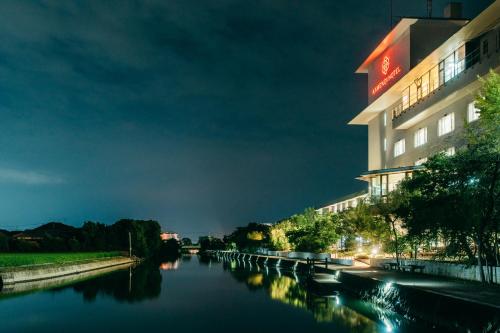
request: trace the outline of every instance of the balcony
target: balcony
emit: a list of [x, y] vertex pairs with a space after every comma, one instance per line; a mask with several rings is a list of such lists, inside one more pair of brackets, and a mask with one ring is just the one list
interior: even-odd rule
[[[465, 57], [465, 46], [461, 46], [438, 64], [414, 81], [414, 83], [403, 90], [402, 98], [391, 107], [392, 113], [392, 127], [395, 129], [406, 129], [412, 126], [429, 115], [428, 109], [433, 105], [449, 96], [454, 92], [466, 86], [477, 79], [477, 76], [486, 74], [490, 68], [496, 68], [498, 65], [498, 49], [489, 55], [481, 57], [479, 48], [472, 50]], [[458, 98], [462, 96], [454, 96]]]

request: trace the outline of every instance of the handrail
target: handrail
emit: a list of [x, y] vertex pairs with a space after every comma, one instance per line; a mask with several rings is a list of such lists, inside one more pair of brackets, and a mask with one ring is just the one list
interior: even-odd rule
[[402, 90], [402, 95], [401, 100], [391, 109], [392, 119], [396, 119], [406, 112], [409, 108], [431, 95], [431, 93], [444, 85], [461, 73], [475, 64], [480, 61], [480, 49], [476, 48], [464, 56], [461, 55], [466, 53], [465, 44], [464, 44], [452, 52], [437, 64], [418, 78], [411, 84]]

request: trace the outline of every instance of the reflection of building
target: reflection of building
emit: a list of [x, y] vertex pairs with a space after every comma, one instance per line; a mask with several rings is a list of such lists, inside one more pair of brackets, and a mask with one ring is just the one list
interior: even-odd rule
[[490, 69], [499, 70], [499, 33], [500, 1], [497, 1], [471, 21], [461, 19], [461, 4], [453, 3], [448, 6], [443, 19], [431, 19], [403, 18], [392, 30], [359, 67], [355, 73], [368, 73], [368, 106], [349, 123], [368, 126], [368, 171], [363, 173], [359, 178], [369, 183], [369, 195], [383, 196], [393, 189], [397, 183], [426, 161], [429, 156], [441, 152], [452, 154], [463, 145], [464, 126], [478, 118], [473, 101], [480, 84], [478, 77], [487, 74]]
[[162, 241], [166, 241], [170, 239], [180, 240], [179, 239], [179, 235], [177, 233], [173, 232], [168, 232], [162, 232], [160, 235]]
[[175, 262], [165, 262], [160, 264], [160, 269], [165, 271], [168, 270], [174, 270], [178, 269], [178, 265], [179, 265], [178, 261], [173, 261]]
[[[500, 29], [500, 1], [496, 1], [472, 20], [461, 19], [461, 4], [451, 3], [445, 10], [445, 17], [437, 19], [425, 18], [403, 18], [371, 53], [355, 72], [368, 75], [368, 105], [348, 124], [368, 126], [368, 170], [360, 175], [359, 179], [368, 182], [368, 196], [383, 196], [395, 188], [398, 182], [408, 176], [432, 155], [441, 152], [451, 155], [464, 144], [463, 135], [466, 124], [474, 122], [479, 117], [473, 102], [480, 85], [478, 77], [487, 74], [489, 70], [499, 71]], [[356, 194], [317, 210], [336, 212], [355, 205], [360, 196]]]

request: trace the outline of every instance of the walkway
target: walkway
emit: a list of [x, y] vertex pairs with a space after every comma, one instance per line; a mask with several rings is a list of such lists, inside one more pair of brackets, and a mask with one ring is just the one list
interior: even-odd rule
[[[453, 279], [444, 277], [427, 275], [423, 274], [384, 270], [375, 268], [357, 267], [354, 266], [341, 268], [337, 266], [328, 270], [332, 273], [340, 269], [343, 273], [356, 275], [380, 281], [385, 281], [400, 285], [407, 286], [442, 295], [459, 299], [500, 308], [500, 286], [496, 285], [484, 285], [478, 282], [472, 281]], [[316, 267], [322, 267], [320, 264]]]

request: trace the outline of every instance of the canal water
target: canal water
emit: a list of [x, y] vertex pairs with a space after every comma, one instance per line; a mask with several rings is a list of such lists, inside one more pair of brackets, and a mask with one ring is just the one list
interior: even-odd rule
[[304, 284], [305, 278], [290, 270], [286, 271], [239, 261], [204, 259], [197, 256], [187, 256], [176, 261], [159, 264], [147, 263], [133, 268], [116, 271], [34, 292], [9, 290], [5, 289], [0, 293], [0, 332], [7, 332], [253, 332], [308, 332], [445, 332], [445, 329], [404, 317], [371, 303], [343, 293], [322, 297], [308, 291]]

